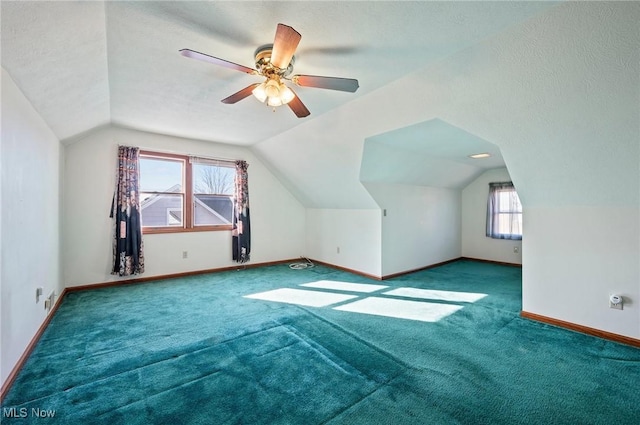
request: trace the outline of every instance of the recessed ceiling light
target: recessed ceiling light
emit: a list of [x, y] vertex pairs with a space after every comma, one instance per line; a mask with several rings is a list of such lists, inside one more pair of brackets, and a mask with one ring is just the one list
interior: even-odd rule
[[487, 158], [491, 156], [489, 153], [479, 153], [477, 154], [469, 155], [470, 158], [476, 159]]

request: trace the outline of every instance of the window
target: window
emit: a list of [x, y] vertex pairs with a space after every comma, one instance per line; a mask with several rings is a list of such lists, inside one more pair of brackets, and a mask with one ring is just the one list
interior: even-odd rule
[[141, 151], [140, 156], [140, 197], [143, 228], [144, 233], [158, 233], [192, 231], [221, 230], [231, 229], [233, 210], [233, 198], [235, 190], [235, 164], [230, 161], [214, 160], [178, 155]]
[[522, 205], [512, 182], [489, 183], [489, 196], [487, 210], [487, 215], [486, 236], [497, 239], [501, 239], [522, 240]]

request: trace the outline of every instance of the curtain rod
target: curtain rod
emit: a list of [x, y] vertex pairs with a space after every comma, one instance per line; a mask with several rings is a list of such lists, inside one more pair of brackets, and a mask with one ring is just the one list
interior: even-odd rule
[[[235, 158], [213, 157], [209, 156], [192, 154], [188, 153], [187, 154], [174, 151], [170, 150], [166, 150], [151, 148], [147, 148], [139, 147], [140, 150], [169, 154], [173, 154], [175, 155], [186, 156], [192, 158], [198, 158], [215, 161], [219, 161], [234, 162], [238, 160], [245, 160], [242, 158]], [[123, 146], [122, 144], [118, 146]]]
[[190, 154], [186, 156], [188, 156], [190, 161], [193, 162], [198, 162], [198, 160], [201, 160], [215, 162], [225, 162], [234, 163], [239, 160], [237, 159], [229, 159], [217, 157], [217, 158], [198, 155], [192, 155]]

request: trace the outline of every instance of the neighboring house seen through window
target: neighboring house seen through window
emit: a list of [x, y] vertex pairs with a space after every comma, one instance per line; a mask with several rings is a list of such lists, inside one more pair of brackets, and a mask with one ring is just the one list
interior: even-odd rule
[[487, 215], [486, 236], [497, 239], [522, 240], [522, 205], [512, 182], [502, 182], [500, 183], [489, 183], [489, 194], [487, 210]]
[[231, 229], [233, 210], [234, 183], [235, 173], [234, 163], [230, 161], [213, 160], [186, 156], [145, 151], [140, 152], [140, 197], [143, 229], [145, 233], [216, 230], [224, 230]]

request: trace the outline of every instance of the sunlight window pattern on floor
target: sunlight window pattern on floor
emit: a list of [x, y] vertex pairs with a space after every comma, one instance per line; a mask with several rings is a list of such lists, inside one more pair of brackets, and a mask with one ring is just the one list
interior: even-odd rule
[[468, 302], [473, 303], [487, 296], [487, 294], [437, 290], [410, 288], [402, 287], [404, 288], [398, 288], [390, 291], [384, 292], [384, 295], [388, 295], [420, 299], [425, 299], [446, 301], [455, 302]]
[[[427, 322], [435, 322], [456, 312], [464, 307], [457, 303], [473, 303], [487, 296], [487, 294], [402, 287], [386, 291], [390, 287], [385, 285], [357, 283], [323, 280], [301, 284], [300, 286], [313, 289], [309, 290], [290, 288], [282, 288], [255, 294], [243, 296], [246, 298], [320, 308], [333, 306], [334, 310]], [[332, 292], [327, 291], [342, 291], [369, 295], [377, 291], [377, 296], [366, 296]], [[399, 299], [393, 297], [411, 298], [414, 300]], [[438, 302], [428, 302], [423, 300], [430, 300]]]
[[380, 316], [413, 320], [428, 322], [435, 322], [463, 308], [463, 306], [439, 303], [431, 303], [420, 301], [399, 300], [379, 297], [369, 297], [342, 306], [334, 307], [335, 310], [345, 311]]
[[312, 291], [288, 288], [283, 288], [274, 290], [245, 296], [245, 298], [249, 298], [307, 306], [312, 307], [323, 307], [349, 300], [358, 297], [354, 295], [339, 294], [327, 292]]
[[307, 283], [300, 285], [306, 287], [344, 291], [358, 292], [369, 293], [388, 288], [388, 286], [382, 285], [370, 284], [354, 283], [335, 281], [331, 281], [324, 280], [320, 281]]

